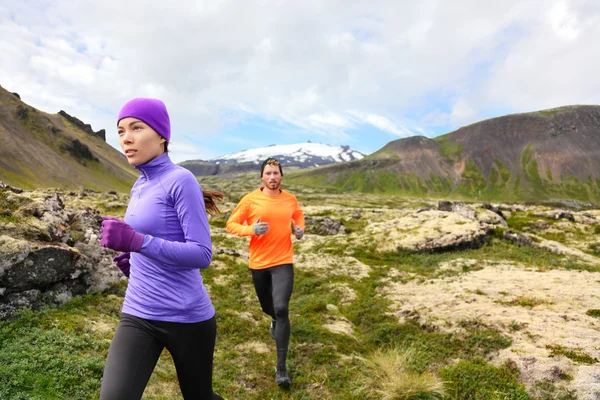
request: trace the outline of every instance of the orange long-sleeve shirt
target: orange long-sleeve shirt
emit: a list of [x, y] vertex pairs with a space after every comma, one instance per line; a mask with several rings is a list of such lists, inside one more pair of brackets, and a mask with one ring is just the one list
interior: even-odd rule
[[[262, 269], [278, 265], [293, 263], [293, 249], [291, 237], [292, 231], [291, 223], [304, 229], [304, 215], [295, 196], [283, 189], [278, 196], [270, 196], [262, 192], [262, 187], [243, 197], [230, 216], [226, 224], [226, 228], [229, 233], [239, 236], [251, 236], [249, 247], [249, 268], [254, 269]], [[253, 225], [260, 216], [260, 222], [269, 222], [269, 231], [262, 235], [255, 235], [253, 231]]]

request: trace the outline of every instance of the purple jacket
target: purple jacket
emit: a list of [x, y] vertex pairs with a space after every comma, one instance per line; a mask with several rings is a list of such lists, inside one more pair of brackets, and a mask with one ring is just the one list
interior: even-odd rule
[[190, 323], [203, 321], [212, 318], [215, 312], [206, 290], [199, 269], [208, 268], [212, 258], [212, 249], [210, 233], [202, 191], [198, 182], [191, 172], [172, 163], [166, 152], [150, 162], [136, 167], [141, 173], [131, 191], [131, 197], [124, 219], [134, 230], [145, 235], [142, 247], [139, 253], [131, 253], [130, 264], [130, 275], [122, 312], [150, 320]]

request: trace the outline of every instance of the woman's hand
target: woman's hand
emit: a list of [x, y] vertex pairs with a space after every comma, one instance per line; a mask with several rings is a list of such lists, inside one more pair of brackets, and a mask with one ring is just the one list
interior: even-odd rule
[[144, 238], [144, 235], [136, 232], [132, 227], [123, 221], [112, 217], [103, 217], [100, 245], [117, 251], [128, 252], [139, 252], [142, 246]]

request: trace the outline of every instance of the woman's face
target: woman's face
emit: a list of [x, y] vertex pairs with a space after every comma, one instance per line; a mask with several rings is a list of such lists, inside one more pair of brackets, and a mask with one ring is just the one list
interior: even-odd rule
[[167, 141], [159, 135], [155, 130], [141, 120], [132, 117], [128, 117], [120, 120], [117, 127], [120, 145], [126, 156], [130, 164], [136, 166], [144, 164], [161, 155], [164, 151], [164, 144]]

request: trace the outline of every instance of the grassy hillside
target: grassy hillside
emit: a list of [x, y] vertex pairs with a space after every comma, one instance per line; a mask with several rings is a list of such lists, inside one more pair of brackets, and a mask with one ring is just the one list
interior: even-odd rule
[[535, 201], [563, 198], [600, 203], [600, 106], [571, 106], [531, 113], [510, 115], [480, 122], [432, 139], [417, 136], [393, 141], [363, 160], [318, 168], [289, 174], [293, 182], [338, 193], [357, 192], [397, 195], [441, 197], [493, 201]]
[[17, 97], [0, 87], [0, 140], [3, 144], [0, 148], [0, 180], [10, 185], [27, 189], [43, 187], [84, 188], [107, 191], [108, 190], [127, 191], [137, 176], [136, 172], [127, 162], [125, 157], [101, 138], [85, 131], [63, 116], [56, 114], [47, 114], [33, 108], [24, 103]]

